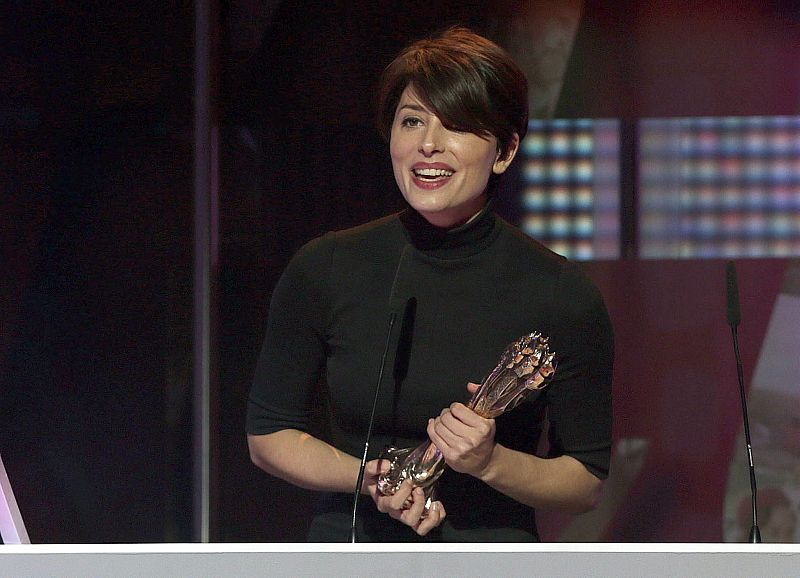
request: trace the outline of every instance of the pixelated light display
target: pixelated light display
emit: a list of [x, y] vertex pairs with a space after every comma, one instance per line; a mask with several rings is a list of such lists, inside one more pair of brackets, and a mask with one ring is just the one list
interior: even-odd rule
[[530, 121], [528, 133], [521, 146], [523, 190], [520, 201], [524, 210], [520, 225], [525, 232], [566, 257], [577, 260], [614, 259], [620, 256], [619, 222], [619, 122], [615, 120], [558, 119]]
[[647, 119], [640, 121], [638, 151], [639, 231], [639, 255], [643, 258], [706, 258], [785, 257], [800, 255], [800, 117], [725, 117], [721, 118], [691, 118]]

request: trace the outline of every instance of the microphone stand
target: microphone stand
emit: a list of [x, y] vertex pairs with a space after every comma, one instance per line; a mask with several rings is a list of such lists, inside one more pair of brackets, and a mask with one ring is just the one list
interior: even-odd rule
[[751, 492], [752, 510], [752, 525], [749, 534], [748, 543], [761, 543], [761, 537], [758, 525], [757, 502], [757, 485], [753, 458], [747, 406], [742, 362], [740, 356], [737, 331], [736, 325], [731, 325], [733, 343], [737, 366], [737, 372], [743, 417], [744, 430], [748, 461]]
[[761, 537], [758, 525], [757, 504], [757, 485], [753, 458], [743, 370], [743, 366], [740, 354], [737, 329], [741, 318], [739, 303], [738, 286], [735, 265], [731, 260], [727, 265], [728, 322], [731, 329], [734, 351], [737, 368], [737, 373], [743, 418], [743, 422], [749, 469], [752, 509], [752, 524], [749, 534], [748, 543], [761, 543]]
[[406, 244], [402, 249], [399, 260], [394, 272], [389, 298], [390, 315], [386, 333], [386, 342], [381, 359], [371, 412], [366, 433], [364, 448], [354, 492], [351, 525], [350, 543], [357, 543], [357, 528], [356, 530], [358, 508], [365, 471], [371, 437], [373, 429], [377, 404], [380, 396], [380, 391], [386, 364], [387, 355], [390, 347], [393, 327], [397, 316], [397, 311], [394, 305], [397, 283], [401, 267], [412, 245]]
[[387, 337], [385, 347], [382, 355], [380, 368], [378, 377], [365, 441], [363, 454], [360, 466], [354, 494], [354, 499], [352, 511], [351, 530], [350, 543], [357, 543], [357, 532], [356, 528], [358, 505], [365, 473], [365, 469], [374, 422], [376, 409], [380, 394], [380, 386], [382, 381], [386, 363], [386, 359], [390, 345], [393, 326], [396, 318], [396, 312], [392, 310], [387, 329]]

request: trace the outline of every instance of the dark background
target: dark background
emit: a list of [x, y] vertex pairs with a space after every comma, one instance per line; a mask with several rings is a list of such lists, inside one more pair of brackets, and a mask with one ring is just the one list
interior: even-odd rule
[[[9, 1], [0, 8], [1, 67], [0, 84], [0, 265], [0, 448], [33, 542], [154, 542], [191, 540], [192, 139], [193, 3], [144, 1], [134, 3]], [[218, 359], [213, 539], [224, 541], [302, 540], [313, 496], [265, 475], [249, 464], [243, 430], [245, 402], [265, 320], [270, 291], [291, 253], [307, 239], [388, 213], [400, 206], [386, 148], [373, 129], [373, 93], [380, 70], [404, 44], [457, 21], [491, 36], [530, 2], [404, 2], [391, 5], [363, 0], [312, 2], [241, 0], [216, 4], [216, 111], [221, 135], [220, 250], [215, 334]], [[615, 388], [616, 435], [651, 439], [651, 451], [642, 476], [602, 538], [623, 541], [720, 541], [723, 486], [739, 426], [735, 380], [724, 321], [724, 264], [715, 261], [647, 262], [630, 259], [586, 265], [606, 296], [619, 341]], [[797, 115], [800, 101], [799, 12], [792, 2], [654, 2], [628, 1], [586, 2], [555, 115], [630, 119], [678, 115]], [[787, 261], [749, 260], [740, 266], [744, 320], [742, 342], [749, 377]], [[635, 207], [636, 191], [632, 184], [623, 191], [623, 206]]]

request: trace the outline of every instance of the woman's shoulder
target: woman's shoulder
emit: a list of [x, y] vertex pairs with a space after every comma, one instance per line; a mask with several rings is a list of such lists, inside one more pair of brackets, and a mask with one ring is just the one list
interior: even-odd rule
[[504, 230], [503, 237], [505, 239], [502, 250], [514, 261], [521, 270], [534, 272], [538, 275], [544, 274], [550, 276], [552, 282], [557, 283], [559, 295], [568, 300], [578, 298], [597, 299], [598, 291], [593, 281], [588, 277], [580, 263], [572, 261], [548, 248], [543, 244], [502, 219], [498, 218]]
[[337, 243], [345, 245], [355, 245], [378, 241], [384, 241], [392, 239], [400, 232], [400, 227], [399, 214], [393, 213], [359, 225], [330, 233]]
[[533, 267], [537, 270], [544, 270], [554, 275], [558, 275], [564, 268], [569, 266], [569, 261], [561, 255], [554, 252], [542, 243], [526, 234], [516, 226], [512, 225], [498, 215], [497, 220], [502, 229], [500, 250], [519, 263], [529, 267]]
[[328, 232], [305, 243], [295, 254], [291, 261], [298, 263], [302, 263], [308, 266], [315, 267], [334, 258], [361, 257], [390, 250], [402, 243], [403, 238], [400, 223], [397, 214], [392, 214], [352, 227]]

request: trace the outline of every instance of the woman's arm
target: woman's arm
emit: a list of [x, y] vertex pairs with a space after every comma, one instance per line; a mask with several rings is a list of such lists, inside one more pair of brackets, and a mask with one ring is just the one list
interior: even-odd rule
[[587, 470], [585, 466], [573, 457], [566, 455], [554, 458], [546, 459], [507, 448], [499, 444], [495, 444], [492, 457], [484, 471], [479, 474], [480, 479], [497, 490], [521, 502], [536, 508], [551, 509], [573, 513], [581, 513], [594, 509], [599, 502], [603, 482]]
[[[356, 458], [340, 451], [323, 441], [299, 430], [287, 429], [268, 434], [247, 436], [250, 456], [253, 463], [268, 473], [301, 487], [311, 490], [352, 493], [356, 484], [360, 464]], [[378, 510], [411, 527], [420, 535], [424, 535], [442, 522], [446, 514], [441, 502], [435, 502], [426, 518], [421, 518], [424, 508], [424, 491], [420, 488], [413, 489], [406, 483], [392, 496], [382, 496], [377, 490], [377, 480], [379, 475], [388, 469], [388, 463], [384, 460], [367, 461], [361, 492], [372, 497]]]
[[[483, 418], [462, 404], [456, 402], [428, 424], [428, 434], [444, 456], [447, 463], [454, 470], [474, 476], [504, 494], [520, 502], [535, 508], [555, 509], [578, 514], [592, 509], [597, 505], [603, 482], [586, 469], [579, 461], [567, 455], [548, 459], [507, 448], [495, 442], [495, 420]], [[474, 389], [475, 385], [470, 383], [470, 389]]]
[[303, 488], [312, 490], [338, 492], [353, 492], [358, 474], [359, 463], [357, 459], [306, 433], [295, 429], [285, 429], [270, 434], [262, 435], [247, 435], [250, 456], [253, 463], [266, 472]]

